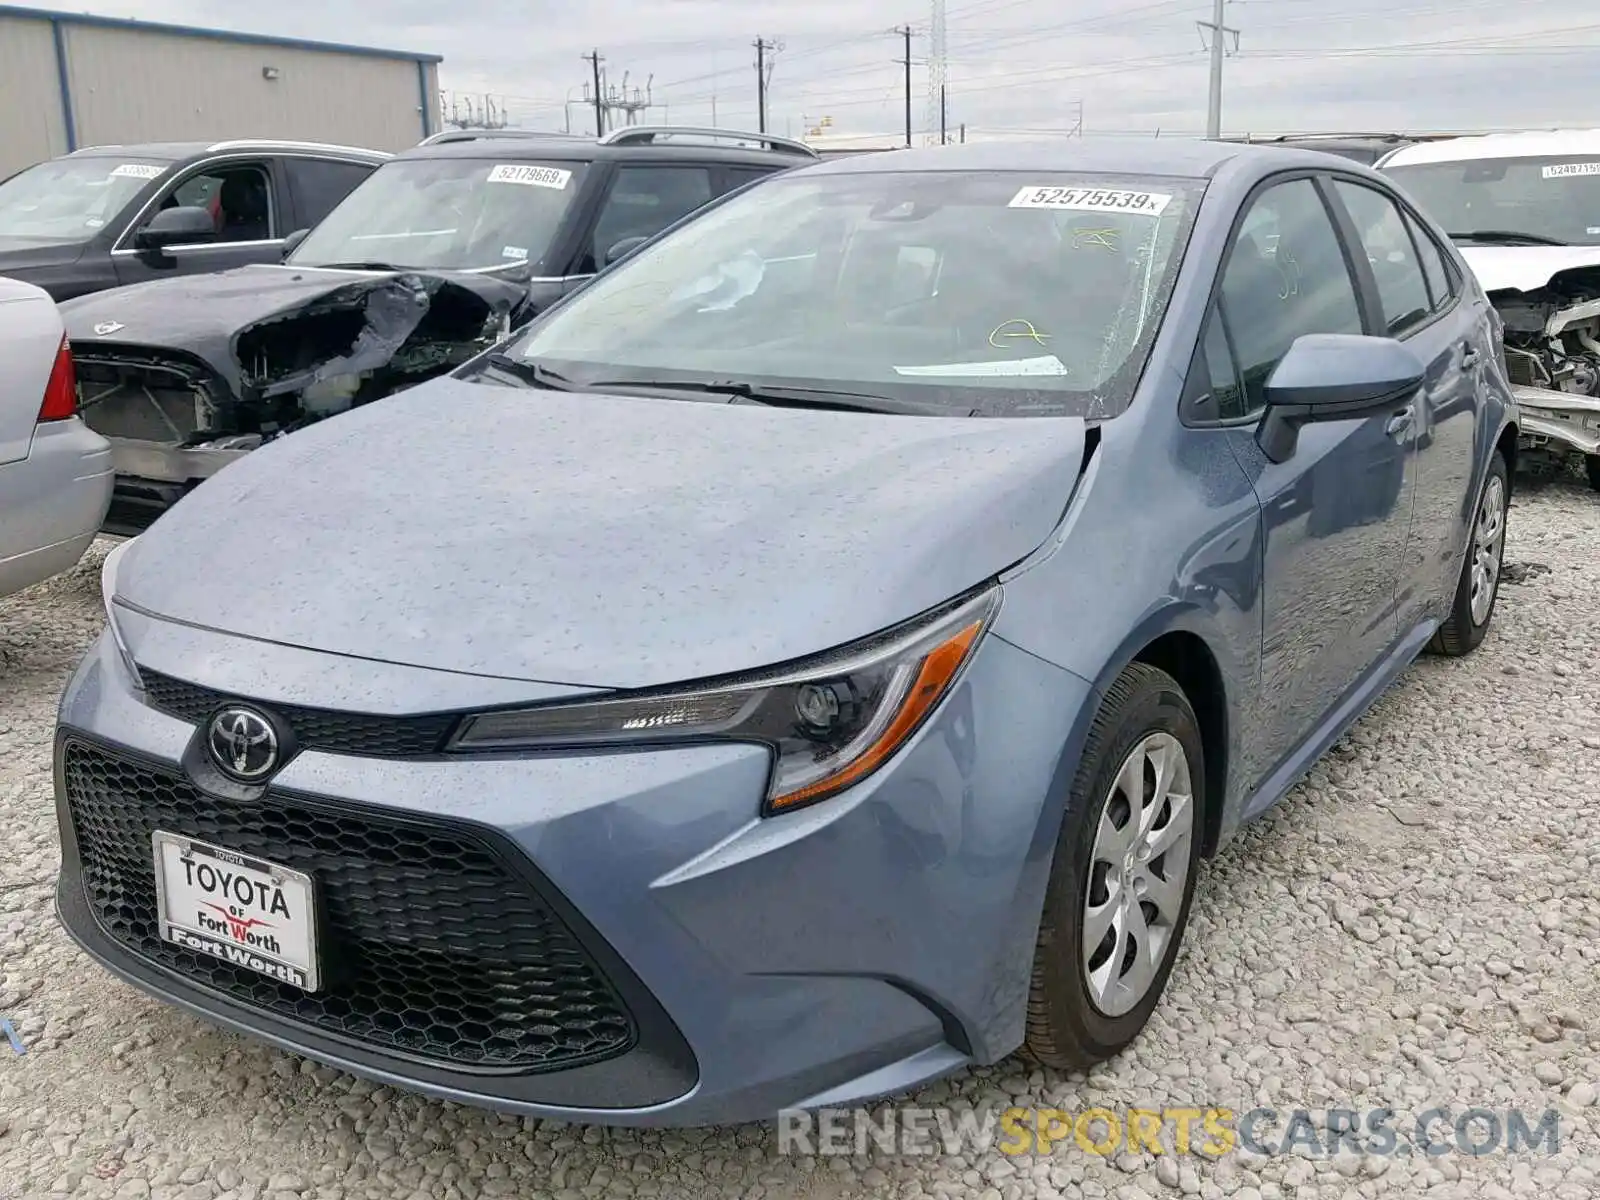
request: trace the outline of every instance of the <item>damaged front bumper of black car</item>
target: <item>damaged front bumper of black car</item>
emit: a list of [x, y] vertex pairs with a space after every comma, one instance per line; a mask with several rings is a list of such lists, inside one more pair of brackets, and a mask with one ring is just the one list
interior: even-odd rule
[[[103, 337], [73, 339], [84, 421], [111, 441], [117, 486], [102, 531], [123, 537], [136, 535], [200, 483], [260, 445], [312, 423], [384, 397], [454, 369], [499, 340], [525, 318], [526, 289], [506, 280], [465, 273], [402, 273], [358, 278], [340, 271], [341, 282], [307, 300], [302, 292], [294, 301], [246, 321], [224, 335], [164, 338], [166, 344], [142, 344]], [[197, 323], [176, 320], [170, 330], [194, 328]], [[203, 302], [203, 292], [182, 298], [189, 303]]]

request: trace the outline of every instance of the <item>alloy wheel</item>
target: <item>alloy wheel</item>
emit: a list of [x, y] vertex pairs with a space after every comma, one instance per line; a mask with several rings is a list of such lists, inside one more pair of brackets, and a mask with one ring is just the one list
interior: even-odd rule
[[1103, 1014], [1113, 1017], [1129, 1012], [1146, 996], [1171, 949], [1183, 908], [1194, 828], [1194, 801], [1189, 760], [1180, 742], [1166, 732], [1153, 732], [1141, 739], [1123, 762], [1102, 806], [1091, 852], [1082, 922], [1083, 967], [1090, 999]]
[[1497, 475], [1490, 478], [1481, 499], [1473, 534], [1470, 603], [1471, 616], [1475, 625], [1481, 625], [1487, 620], [1494, 601], [1501, 570], [1506, 509], [1505, 486]]

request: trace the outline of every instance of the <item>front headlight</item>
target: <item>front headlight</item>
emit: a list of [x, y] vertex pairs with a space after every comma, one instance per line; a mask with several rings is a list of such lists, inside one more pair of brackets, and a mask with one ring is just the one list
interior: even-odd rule
[[764, 812], [789, 811], [830, 797], [867, 778], [906, 743], [949, 690], [972, 655], [999, 604], [999, 588], [991, 588], [873, 638], [788, 668], [685, 689], [642, 692], [592, 701], [482, 714], [469, 718], [451, 744], [452, 750], [467, 751], [596, 746], [689, 740], [732, 740], [767, 744], [775, 754]]
[[118, 544], [108, 553], [102, 564], [101, 579], [102, 598], [108, 628], [124, 665], [130, 675], [135, 688], [142, 690], [142, 680], [135, 662], [119, 628], [114, 602], [117, 573], [122, 557], [134, 539], [129, 539]]

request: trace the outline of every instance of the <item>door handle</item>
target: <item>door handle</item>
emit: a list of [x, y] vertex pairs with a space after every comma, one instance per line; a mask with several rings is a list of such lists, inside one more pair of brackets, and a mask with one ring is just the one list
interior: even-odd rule
[[1414, 418], [1413, 410], [1409, 407], [1398, 411], [1393, 414], [1386, 425], [1386, 433], [1391, 436], [1397, 436], [1409, 430], [1412, 426]]
[[1462, 367], [1472, 367], [1477, 365], [1480, 359], [1480, 355], [1478, 349], [1470, 343], [1463, 344]]

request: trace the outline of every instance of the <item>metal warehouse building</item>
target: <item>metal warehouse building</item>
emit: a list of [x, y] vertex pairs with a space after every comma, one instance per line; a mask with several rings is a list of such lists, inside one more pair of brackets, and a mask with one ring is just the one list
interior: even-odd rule
[[29, 164], [88, 145], [255, 137], [326, 141], [396, 151], [439, 129], [437, 56], [0, 5], [0, 179]]

